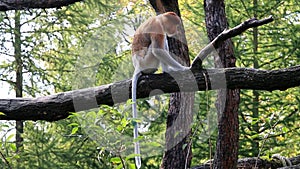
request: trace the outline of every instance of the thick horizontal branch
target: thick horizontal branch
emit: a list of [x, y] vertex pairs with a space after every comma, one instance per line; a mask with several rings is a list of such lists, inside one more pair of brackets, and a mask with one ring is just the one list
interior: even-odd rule
[[[201, 91], [224, 88], [235, 89], [249, 89], [273, 91], [274, 90], [284, 90], [293, 87], [300, 86], [300, 66], [290, 68], [270, 71], [253, 69], [241, 68], [211, 69], [202, 69], [192, 73], [191, 71], [177, 72], [169, 73], [144, 75], [139, 78], [137, 96], [139, 98], [145, 98], [150, 96], [148, 95], [156, 95], [164, 93]], [[54, 121], [66, 118], [72, 112], [86, 110], [97, 107], [100, 105], [112, 105], [126, 101], [130, 98], [131, 80], [127, 80], [115, 83], [92, 88], [77, 90], [54, 95], [36, 98], [0, 99], [0, 120], [41, 120]]]
[[35, 8], [45, 9], [46, 8], [59, 8], [65, 6], [67, 6], [76, 2], [82, 1], [84, 0], [42, 0], [44, 1], [38, 0], [1, 0], [0, 3], [0, 11], [17, 10], [21, 10]]

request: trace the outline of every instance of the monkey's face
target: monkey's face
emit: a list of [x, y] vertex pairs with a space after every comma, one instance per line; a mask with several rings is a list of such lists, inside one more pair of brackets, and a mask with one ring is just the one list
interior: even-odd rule
[[166, 30], [167, 36], [171, 37], [176, 35], [177, 33], [178, 35], [178, 29], [179, 25], [175, 25], [169, 24], [170, 25], [166, 25], [165, 32]]
[[166, 31], [167, 35], [171, 37], [172, 36], [176, 35], [178, 32], [178, 27], [180, 26], [181, 22], [180, 18], [174, 13], [166, 13], [164, 14], [165, 18], [163, 26], [164, 26], [164, 30]]

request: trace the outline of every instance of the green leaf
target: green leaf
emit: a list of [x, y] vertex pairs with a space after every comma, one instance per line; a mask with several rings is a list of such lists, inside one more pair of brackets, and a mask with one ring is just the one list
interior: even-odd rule
[[282, 130], [285, 134], [286, 133], [290, 130], [286, 127], [283, 127]]
[[136, 169], [136, 167], [134, 163], [130, 163], [129, 161], [127, 162], [128, 164], [129, 169]]
[[134, 103], [133, 102], [132, 99], [128, 99], [126, 103], [126, 105], [130, 105]]
[[74, 118], [78, 116], [79, 116], [79, 114], [75, 112], [71, 113], [68, 117], [69, 118]]
[[254, 139], [259, 138], [259, 134], [255, 134], [251, 136], [251, 139]]
[[16, 144], [10, 144], [10, 146], [13, 152], [14, 150], [14, 153], [17, 149]]
[[8, 141], [12, 140], [15, 136], [14, 134], [10, 134], [6, 139], [6, 141]]
[[78, 130], [78, 127], [74, 127], [72, 130], [71, 135], [75, 134]]
[[114, 157], [110, 159], [110, 162], [118, 164], [122, 162], [121, 161], [120, 157]]
[[257, 124], [258, 120], [258, 118], [252, 118], [251, 126], [252, 125]]

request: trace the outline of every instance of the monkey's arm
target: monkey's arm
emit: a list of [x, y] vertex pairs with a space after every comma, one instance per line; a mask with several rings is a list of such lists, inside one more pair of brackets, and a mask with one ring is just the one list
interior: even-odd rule
[[187, 70], [190, 68], [188, 67], [183, 66], [179, 63], [169, 54], [167, 50], [163, 49], [165, 48], [165, 35], [160, 34], [156, 34], [151, 36], [151, 49], [150, 49], [154, 56], [160, 60], [160, 61], [166, 65], [167, 65], [173, 68], [173, 70]]

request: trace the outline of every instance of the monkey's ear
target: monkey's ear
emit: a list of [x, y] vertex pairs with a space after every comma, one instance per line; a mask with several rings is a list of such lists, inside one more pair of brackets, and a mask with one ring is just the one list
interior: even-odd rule
[[170, 24], [176, 25], [180, 23], [181, 21], [181, 19], [176, 13], [172, 12], [168, 12], [163, 14], [164, 17], [162, 18], [165, 18], [167, 21], [167, 23], [172, 23]]
[[167, 15], [174, 16], [179, 16], [174, 12], [167, 12], [163, 14]]

